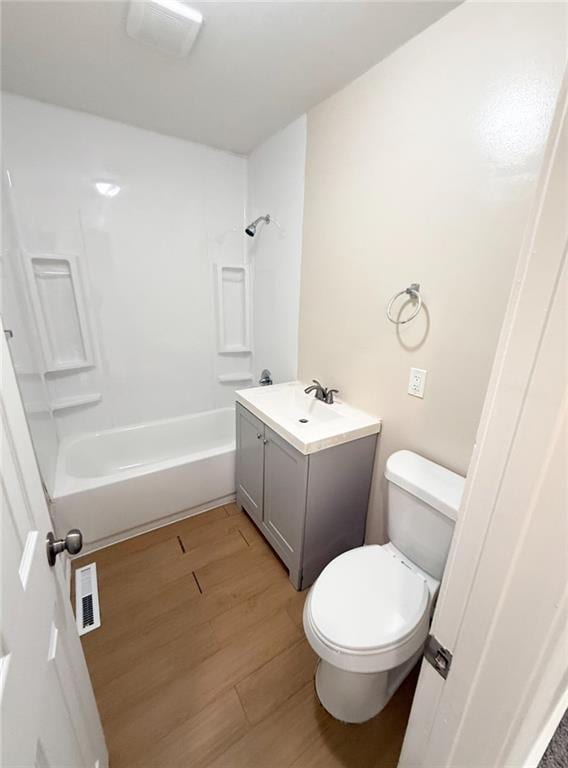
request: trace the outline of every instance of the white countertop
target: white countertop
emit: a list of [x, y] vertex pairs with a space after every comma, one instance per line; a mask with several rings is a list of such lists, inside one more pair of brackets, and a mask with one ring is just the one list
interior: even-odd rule
[[313, 394], [306, 395], [303, 390], [309, 385], [296, 381], [273, 385], [244, 389], [236, 392], [236, 400], [284, 439], [305, 455], [367, 436], [380, 433], [381, 420], [346, 404], [341, 399], [337, 399], [332, 406], [316, 399]]

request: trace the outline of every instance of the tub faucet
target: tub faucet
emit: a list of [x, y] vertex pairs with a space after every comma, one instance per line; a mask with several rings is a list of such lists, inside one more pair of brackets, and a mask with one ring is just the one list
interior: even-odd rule
[[313, 384], [307, 387], [304, 391], [306, 394], [310, 394], [313, 390], [315, 393], [315, 398], [330, 405], [334, 403], [334, 394], [338, 394], [338, 389], [328, 389], [322, 386], [319, 381], [314, 379]]
[[262, 386], [272, 385], [273, 381], [271, 376], [271, 372], [267, 369], [263, 369], [259, 381], [259, 385]]

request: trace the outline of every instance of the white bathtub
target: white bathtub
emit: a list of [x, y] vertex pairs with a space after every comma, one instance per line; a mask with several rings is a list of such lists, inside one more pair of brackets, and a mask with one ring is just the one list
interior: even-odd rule
[[78, 527], [83, 533], [85, 550], [89, 550], [231, 501], [235, 492], [235, 416], [233, 407], [188, 416], [86, 435], [63, 442], [58, 459], [53, 515], [57, 534], [63, 537], [69, 528]]

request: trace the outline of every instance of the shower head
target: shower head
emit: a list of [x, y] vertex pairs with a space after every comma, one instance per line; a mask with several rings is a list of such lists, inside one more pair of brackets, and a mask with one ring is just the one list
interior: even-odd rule
[[245, 228], [245, 232], [248, 236], [253, 237], [255, 236], [257, 228], [258, 222], [264, 221], [267, 225], [271, 220], [269, 213], [267, 215], [259, 217], [252, 222]]

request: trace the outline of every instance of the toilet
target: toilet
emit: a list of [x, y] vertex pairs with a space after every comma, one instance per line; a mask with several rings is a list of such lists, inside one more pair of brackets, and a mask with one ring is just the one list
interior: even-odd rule
[[387, 530], [390, 541], [384, 545], [365, 545], [341, 554], [326, 566], [311, 589], [305, 603], [303, 621], [307, 639], [319, 658], [315, 680], [317, 694], [323, 707], [338, 720], [357, 724], [370, 719], [381, 711], [421, 656], [448, 553], [465, 482], [463, 477], [410, 451], [402, 450], [391, 455], [386, 463], [385, 476], [387, 483]]

